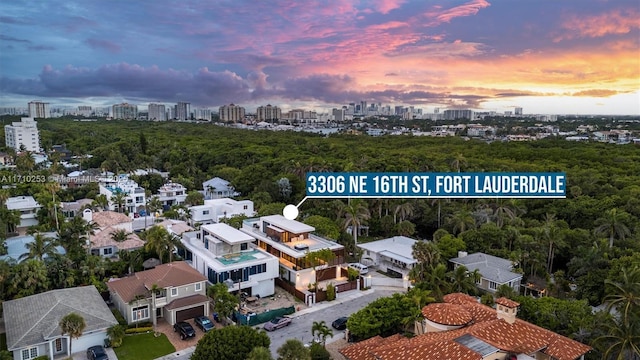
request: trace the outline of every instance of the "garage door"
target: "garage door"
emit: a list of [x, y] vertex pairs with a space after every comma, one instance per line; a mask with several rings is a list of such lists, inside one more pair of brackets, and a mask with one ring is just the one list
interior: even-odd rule
[[204, 305], [200, 305], [189, 309], [181, 310], [176, 312], [176, 322], [192, 319], [198, 316], [204, 316]]
[[72, 353], [80, 352], [84, 352], [88, 348], [95, 345], [104, 345], [104, 339], [108, 337], [104, 331], [99, 331], [101, 332], [91, 334], [83, 335], [77, 339], [73, 339], [72, 344]]

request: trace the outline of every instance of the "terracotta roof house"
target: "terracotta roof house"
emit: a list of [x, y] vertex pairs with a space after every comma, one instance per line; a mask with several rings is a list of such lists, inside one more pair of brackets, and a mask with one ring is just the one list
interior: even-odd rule
[[[49, 359], [61, 357], [67, 358], [73, 353], [84, 352], [88, 347], [96, 345], [103, 345], [107, 329], [118, 323], [94, 285], [81, 287], [54, 290], [39, 294], [4, 302], [3, 306], [7, 345], [8, 350], [13, 353], [13, 359], [32, 359], [39, 356], [45, 356]], [[71, 341], [69, 336], [62, 333], [59, 323], [62, 318], [72, 312], [82, 316], [87, 326], [80, 337]]]
[[494, 294], [498, 287], [504, 284], [508, 285], [514, 289], [516, 293], [520, 293], [522, 274], [513, 272], [513, 265], [510, 260], [478, 252], [479, 253], [468, 254], [460, 250], [457, 257], [449, 260], [456, 268], [462, 265], [466, 267], [471, 272], [477, 270], [481, 274], [481, 278], [477, 285], [478, 288]]
[[160, 265], [152, 269], [139, 272], [125, 278], [111, 279], [107, 284], [113, 302], [129, 324], [144, 321], [156, 322], [158, 318], [163, 318], [172, 325], [177, 322], [203, 315], [209, 316], [208, 299], [206, 295], [206, 278], [184, 261], [180, 261]]
[[[97, 255], [108, 257], [115, 257], [119, 251], [130, 251], [144, 247], [144, 241], [139, 238], [137, 234], [133, 233], [133, 223], [131, 218], [124, 214], [111, 211], [106, 211], [94, 212], [89, 209], [85, 209], [82, 213], [85, 220], [96, 224], [98, 228], [89, 238], [91, 245], [91, 253]], [[125, 241], [115, 241], [111, 236], [119, 230], [124, 230], [127, 234]]]
[[[124, 214], [113, 211], [101, 211], [99, 212], [93, 212], [89, 221], [93, 221], [95, 223], [101, 228], [105, 228], [111, 226], [116, 226], [124, 228], [125, 230], [132, 231], [131, 227], [132, 219], [128, 216]], [[129, 224], [129, 227], [126, 225]]]
[[440, 360], [444, 359], [467, 360], [507, 360], [516, 359], [520, 360], [543, 359], [570, 360], [581, 359], [592, 349], [586, 345], [516, 318], [519, 303], [505, 298], [496, 299], [496, 309], [478, 303], [476, 299], [467, 295], [457, 293], [444, 296], [444, 303], [429, 304], [422, 309], [424, 320], [415, 326], [423, 333], [412, 338], [406, 338], [396, 335], [385, 338], [377, 336], [344, 348], [340, 352], [349, 360]]

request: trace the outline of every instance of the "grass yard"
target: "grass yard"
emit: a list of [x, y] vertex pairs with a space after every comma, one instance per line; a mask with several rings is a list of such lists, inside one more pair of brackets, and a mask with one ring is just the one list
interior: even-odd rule
[[155, 337], [153, 333], [146, 333], [144, 334], [128, 335], [124, 338], [123, 343], [120, 347], [114, 348], [114, 350], [119, 360], [150, 360], [175, 352], [175, 349], [166, 336], [162, 333], [159, 337]]

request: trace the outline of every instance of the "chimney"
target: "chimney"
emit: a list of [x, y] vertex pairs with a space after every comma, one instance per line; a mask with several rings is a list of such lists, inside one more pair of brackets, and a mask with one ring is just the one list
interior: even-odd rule
[[90, 223], [92, 220], [92, 210], [90, 209], [85, 209], [82, 214], [82, 218], [87, 222]]
[[497, 319], [503, 319], [510, 324], [512, 324], [516, 321], [517, 309], [520, 304], [505, 297], [501, 297], [495, 301], [497, 314]]
[[465, 251], [458, 251], [458, 258], [466, 257], [469, 254]]

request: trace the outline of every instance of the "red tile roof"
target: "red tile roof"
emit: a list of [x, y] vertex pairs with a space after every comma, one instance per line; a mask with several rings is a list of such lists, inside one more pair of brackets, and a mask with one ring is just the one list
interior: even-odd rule
[[110, 280], [107, 285], [111, 291], [115, 292], [121, 297], [124, 302], [130, 302], [137, 296], [149, 297], [149, 290], [155, 285], [160, 288], [175, 287], [199, 282], [206, 281], [205, 277], [185, 262], [179, 261], [160, 265], [152, 269], [135, 273], [128, 277]]
[[444, 303], [432, 303], [422, 308], [422, 315], [427, 319], [438, 324], [454, 326], [465, 325], [469, 323], [472, 319], [472, 317], [470, 313], [460, 305]]
[[509, 308], [516, 308], [520, 305], [519, 303], [504, 297], [501, 297], [496, 300], [495, 301], [496, 304], [502, 305]]
[[92, 217], [92, 221], [97, 224], [101, 228], [106, 228], [106, 227], [124, 223], [132, 222], [131, 218], [125, 214], [119, 213], [112, 211], [102, 211], [98, 212], [93, 212]]
[[[401, 339], [397, 335], [384, 339], [378, 336], [350, 346], [340, 351], [348, 360], [441, 360], [445, 359], [468, 360], [482, 360], [481, 355], [454, 340], [464, 335], [468, 334], [505, 352], [530, 354], [540, 352], [559, 360], [575, 360], [591, 350], [591, 347], [519, 319], [512, 324], [502, 319], [497, 319], [496, 310], [479, 303], [473, 298], [463, 294], [449, 294], [443, 298], [450, 303], [431, 304], [423, 309], [423, 314], [427, 308], [427, 314], [433, 317], [437, 316], [437, 308], [443, 310], [448, 315], [438, 315], [450, 319], [456, 319], [453, 310], [458, 309], [462, 314], [460, 320], [468, 315], [472, 318], [470, 325], [454, 330], [422, 334], [409, 339]], [[512, 306], [517, 303], [507, 299], [499, 300], [503, 306]]]

